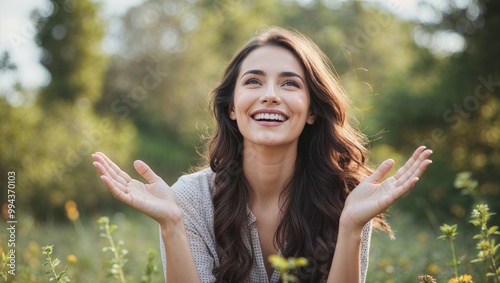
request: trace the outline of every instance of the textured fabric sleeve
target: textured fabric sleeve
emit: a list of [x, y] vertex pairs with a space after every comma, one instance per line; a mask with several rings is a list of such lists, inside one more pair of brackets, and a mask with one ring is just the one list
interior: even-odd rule
[[370, 245], [372, 230], [372, 221], [370, 221], [364, 226], [362, 234], [361, 250], [360, 255], [360, 271], [361, 283], [367, 282], [366, 281], [367, 274], [369, 259], [369, 253]]
[[[213, 270], [215, 265], [215, 260], [213, 255], [214, 249], [209, 247], [212, 244], [207, 244], [207, 238], [210, 243], [210, 229], [207, 229], [212, 223], [204, 223], [207, 221], [206, 212], [207, 201], [211, 204], [211, 200], [209, 192], [208, 182], [204, 182], [202, 176], [192, 174], [181, 177], [172, 187], [176, 194], [183, 212], [183, 219], [189, 244], [201, 282], [216, 282], [216, 278], [213, 274]], [[165, 277], [166, 279], [166, 260], [164, 244], [160, 233], [160, 239], [161, 255]], [[208, 213], [210, 215], [210, 207]]]

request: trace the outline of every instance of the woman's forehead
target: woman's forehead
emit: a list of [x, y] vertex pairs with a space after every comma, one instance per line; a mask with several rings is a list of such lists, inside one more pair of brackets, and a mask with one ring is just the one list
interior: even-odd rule
[[292, 52], [284, 48], [276, 46], [262, 46], [252, 51], [243, 61], [240, 70], [240, 76], [249, 70], [257, 70], [262, 71], [266, 74], [270, 75], [277, 74], [284, 72], [293, 72], [297, 73], [303, 77], [304, 73], [303, 69], [299, 61]]

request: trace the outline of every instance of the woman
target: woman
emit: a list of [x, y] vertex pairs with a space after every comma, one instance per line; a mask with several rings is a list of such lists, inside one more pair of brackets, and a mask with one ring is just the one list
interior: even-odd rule
[[365, 282], [372, 220], [392, 233], [380, 215], [402, 195], [412, 188], [431, 162], [428, 158], [432, 152], [421, 146], [395, 175], [382, 181], [394, 164], [394, 160], [387, 159], [372, 173], [365, 163], [367, 154], [364, 137], [347, 122], [348, 100], [329, 68], [328, 61], [316, 45], [302, 35], [279, 28], [272, 28], [263, 31], [245, 45], [229, 63], [219, 86], [214, 90], [213, 109], [217, 125], [208, 147], [209, 168], [182, 177], [171, 188], [142, 161], [134, 161], [134, 167], [149, 183], [145, 184], [131, 178], [102, 153], [93, 154], [94, 163], [104, 183], [115, 197], [156, 220], [160, 225], [162, 253], [167, 282], [278, 282], [278, 275], [266, 260], [270, 254], [308, 258], [310, 265], [295, 272], [303, 282]]

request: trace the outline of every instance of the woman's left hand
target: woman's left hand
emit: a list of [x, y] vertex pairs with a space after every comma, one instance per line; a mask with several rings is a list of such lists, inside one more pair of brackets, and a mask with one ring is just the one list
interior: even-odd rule
[[387, 209], [399, 198], [409, 191], [416, 183], [432, 161], [427, 158], [433, 153], [421, 145], [414, 153], [404, 166], [399, 169], [394, 175], [382, 181], [382, 180], [394, 165], [394, 160], [390, 159], [386, 160], [368, 177], [359, 184], [350, 194], [346, 200], [342, 216], [343, 220], [347, 222], [351, 226], [361, 228], [374, 217]]

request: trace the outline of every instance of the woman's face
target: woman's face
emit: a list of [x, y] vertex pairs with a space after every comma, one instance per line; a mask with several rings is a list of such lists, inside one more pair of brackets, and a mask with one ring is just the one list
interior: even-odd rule
[[230, 109], [230, 118], [236, 121], [239, 129], [244, 139], [245, 145], [254, 144], [254, 145], [275, 146], [291, 145], [297, 142], [298, 138], [306, 123], [313, 124], [314, 116], [309, 112], [310, 99], [304, 71], [299, 62], [292, 53], [283, 48], [274, 46], [264, 46], [256, 49], [249, 54], [242, 63], [237, 79], [235, 88], [233, 109]]

